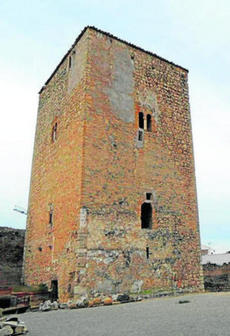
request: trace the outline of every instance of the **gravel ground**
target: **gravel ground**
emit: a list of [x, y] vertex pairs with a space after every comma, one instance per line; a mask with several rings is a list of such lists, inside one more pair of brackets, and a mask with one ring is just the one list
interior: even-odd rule
[[[221, 335], [230, 336], [230, 293], [223, 293], [197, 294], [176, 297], [153, 299], [134, 303], [115, 305], [111, 306], [71, 310], [60, 310], [56, 311], [27, 313], [19, 315], [19, 318], [25, 322], [29, 330], [28, 336], [100, 336], [159, 336], [188, 336], [192, 335], [207, 336]], [[189, 303], [178, 304], [179, 300], [189, 300]]]

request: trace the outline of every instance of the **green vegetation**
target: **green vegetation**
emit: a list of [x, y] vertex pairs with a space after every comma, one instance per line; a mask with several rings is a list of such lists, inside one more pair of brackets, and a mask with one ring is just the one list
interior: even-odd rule
[[48, 288], [46, 284], [42, 284], [42, 283], [37, 286], [28, 286], [22, 285], [14, 286], [13, 288], [13, 292], [27, 292], [42, 293], [46, 293], [48, 292]]

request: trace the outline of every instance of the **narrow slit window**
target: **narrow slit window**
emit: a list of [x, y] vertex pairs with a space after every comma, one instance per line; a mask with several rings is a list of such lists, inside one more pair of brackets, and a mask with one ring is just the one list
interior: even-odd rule
[[51, 210], [49, 213], [49, 224], [52, 225], [53, 223], [53, 213]]
[[70, 55], [69, 60], [69, 70], [71, 68], [72, 64], [72, 57]]
[[139, 128], [144, 129], [144, 114], [141, 112], [139, 112]]
[[52, 129], [52, 142], [55, 142], [57, 139], [57, 123], [55, 123]]
[[140, 129], [138, 132], [138, 141], [143, 141], [143, 133]]
[[152, 131], [152, 116], [149, 114], [147, 114], [147, 131], [150, 132]]
[[52, 227], [53, 223], [53, 205], [51, 204], [49, 204], [49, 223]]
[[149, 251], [149, 247], [147, 245], [146, 250], [146, 258], [149, 259], [149, 253], [150, 255]]

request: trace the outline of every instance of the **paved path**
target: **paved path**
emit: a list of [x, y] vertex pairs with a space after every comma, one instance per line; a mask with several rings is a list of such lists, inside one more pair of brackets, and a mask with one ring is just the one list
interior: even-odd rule
[[[229, 293], [197, 294], [183, 296], [181, 297], [153, 299], [140, 302], [103, 307], [73, 310], [63, 310], [47, 312], [38, 312], [21, 314], [20, 317], [27, 325], [29, 330], [28, 336], [119, 336], [189, 336], [230, 336], [230, 291]], [[179, 300], [189, 300], [189, 303], [179, 304]]]

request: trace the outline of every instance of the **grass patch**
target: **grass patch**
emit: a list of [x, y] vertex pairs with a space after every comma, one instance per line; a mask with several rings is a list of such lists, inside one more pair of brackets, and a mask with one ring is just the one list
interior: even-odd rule
[[22, 285], [14, 286], [12, 289], [13, 292], [27, 292], [42, 293], [46, 293], [48, 292], [48, 288], [47, 285], [43, 284], [39, 284], [38, 286], [28, 286]]

